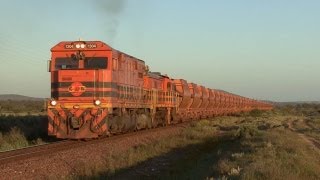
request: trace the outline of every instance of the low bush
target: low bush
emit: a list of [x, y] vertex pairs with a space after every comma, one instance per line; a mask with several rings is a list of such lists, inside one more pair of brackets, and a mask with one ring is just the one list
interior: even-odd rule
[[15, 149], [25, 147], [32, 145], [41, 144], [45, 143], [47, 141], [51, 141], [47, 134], [47, 118], [44, 116], [18, 116], [8, 115], [10, 116], [1, 115], [0, 118], [0, 151], [12, 150]]
[[261, 110], [255, 109], [253, 110], [250, 112], [249, 111], [249, 116], [254, 117], [260, 117], [266, 112]]
[[0, 151], [6, 151], [15, 149], [19, 148], [26, 147], [30, 144], [29, 143], [26, 138], [21, 132], [18, 128], [14, 127], [16, 128], [10, 129], [12, 130], [8, 133], [4, 134], [5, 135], [0, 134]]
[[0, 101], [0, 113], [29, 113], [35, 113], [44, 112], [45, 110], [45, 105], [44, 101], [21, 101], [4, 100]]
[[240, 128], [235, 132], [234, 136], [241, 139], [246, 139], [260, 135], [261, 135], [261, 133], [256, 126], [252, 125], [245, 124], [245, 125], [240, 126]]

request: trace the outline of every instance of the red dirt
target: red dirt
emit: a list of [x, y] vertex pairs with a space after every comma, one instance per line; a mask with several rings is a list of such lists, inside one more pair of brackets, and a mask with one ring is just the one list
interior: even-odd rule
[[130, 137], [126, 137], [113, 141], [106, 139], [105, 141], [101, 141], [92, 145], [87, 145], [47, 155], [45, 154], [41, 156], [10, 163], [4, 165], [0, 165], [0, 169], [1, 179], [53, 179], [51, 178], [58, 179], [68, 177], [68, 176], [77, 174], [79, 165], [84, 164], [87, 166], [94, 166], [102, 162], [102, 157], [106, 157], [107, 154], [114, 151], [118, 152], [122, 152], [127, 150], [132, 147], [136, 146], [140, 144], [144, 144], [149, 143], [155, 140], [177, 134], [184, 128], [180, 126], [175, 126], [173, 127], [166, 128], [160, 131], [148, 131], [144, 133], [134, 134]]

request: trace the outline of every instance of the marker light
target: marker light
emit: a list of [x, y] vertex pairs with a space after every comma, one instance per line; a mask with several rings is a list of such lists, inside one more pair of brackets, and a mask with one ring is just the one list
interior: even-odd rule
[[99, 100], [95, 100], [94, 103], [95, 105], [99, 106], [101, 103], [101, 101]]
[[53, 106], [56, 106], [57, 105], [57, 101], [53, 100], [49, 103]]

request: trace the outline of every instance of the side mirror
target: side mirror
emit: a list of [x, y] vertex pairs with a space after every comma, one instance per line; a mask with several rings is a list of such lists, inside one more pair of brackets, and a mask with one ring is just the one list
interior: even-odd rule
[[51, 60], [48, 60], [47, 63], [47, 71], [50, 72], [51, 72]]

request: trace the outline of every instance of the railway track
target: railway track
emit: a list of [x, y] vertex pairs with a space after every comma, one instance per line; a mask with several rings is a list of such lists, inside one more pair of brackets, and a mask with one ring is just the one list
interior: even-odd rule
[[54, 143], [38, 145], [19, 149], [9, 151], [1, 152], [0, 153], [0, 164], [4, 164], [30, 158], [43, 155], [48, 154], [51, 152], [57, 152], [68, 149], [69, 148], [73, 146], [77, 145], [82, 142], [76, 141], [72, 141], [65, 140], [61, 141], [55, 142]]
[[53, 143], [34, 146], [19, 149], [10, 151], [0, 152], [0, 164], [5, 164], [35, 157], [46, 156], [49, 154], [51, 154], [55, 153], [74, 148], [76, 148], [84, 146], [92, 145], [106, 141], [113, 142], [111, 141], [116, 141], [123, 138], [130, 138], [130, 136], [134, 136], [145, 133], [149, 133], [154, 132], [154, 133], [159, 132], [165, 129], [172, 128], [184, 128], [191, 122], [187, 122], [173, 126], [160, 127], [152, 129], [145, 130], [128, 133], [116, 135], [106, 138], [108, 137], [101, 138], [88, 141], [64, 140]]

